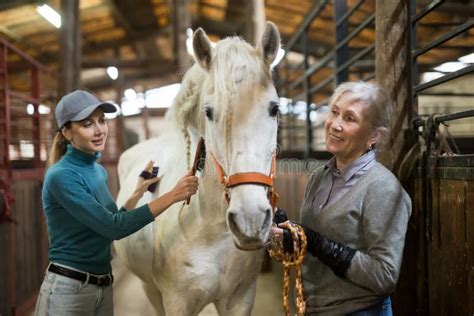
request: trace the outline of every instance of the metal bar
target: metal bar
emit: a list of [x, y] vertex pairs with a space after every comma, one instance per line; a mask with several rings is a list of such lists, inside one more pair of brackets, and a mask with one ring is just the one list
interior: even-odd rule
[[[434, 1], [429, 4], [426, 6], [412, 17], [411, 20], [412, 25], [414, 24], [432, 11], [434, 10], [443, 3], [446, 1], [444, 0], [437, 0], [439, 1]], [[416, 11], [417, 10], [413, 11], [416, 12]]]
[[333, 81], [333, 79], [332, 77], [328, 77], [317, 85], [312, 87], [310, 90], [310, 94], [312, 95], [317, 92], [318, 92], [329, 83]]
[[[2, 68], [4, 72], [2, 75], [4, 88], [0, 97], [4, 102], [4, 111], [3, 113], [5, 121], [3, 133], [4, 131], [5, 138], [3, 142], [4, 153], [3, 162], [3, 167], [6, 169], [4, 177], [0, 178], [0, 183], [6, 194], [10, 194], [11, 192], [10, 186], [12, 182], [12, 172], [10, 162], [9, 149], [11, 128], [10, 125], [10, 105], [8, 79], [8, 67], [7, 63], [8, 59], [8, 49], [7, 42], [0, 39], [0, 52], [0, 68]], [[7, 222], [7, 248], [6, 255], [8, 264], [7, 269], [7, 282], [8, 290], [7, 299], [9, 307], [14, 307], [16, 302], [16, 289], [15, 266], [15, 253], [14, 249], [15, 241], [15, 226], [12, 222]], [[7, 206], [2, 217], [7, 218], [11, 218], [11, 208]]]
[[359, 0], [356, 4], [343, 15], [337, 20], [336, 21], [336, 28], [350, 17], [365, 1], [366, 0]]
[[301, 84], [306, 77], [309, 77], [319, 70], [325, 66], [333, 59], [334, 55], [334, 51], [331, 51], [316, 63], [309, 67], [303, 75], [303, 76], [299, 78], [293, 82], [289, 85], [290, 89], [294, 89], [296, 87]]
[[375, 21], [375, 13], [371, 15], [365, 20], [344, 39], [340, 42], [338, 42], [335, 48], [335, 50], [339, 50], [341, 47], [345, 45], [351, 40], [355, 37], [364, 29], [373, 22]]
[[452, 92], [422, 92], [424, 93], [419, 93], [419, 95], [433, 96], [442, 97], [474, 97], [474, 93]]
[[472, 117], [474, 116], [474, 109], [470, 110], [469, 110], [458, 112], [447, 114], [439, 115], [435, 115], [433, 119], [436, 124], [443, 122], [461, 119], [463, 118]]
[[474, 18], [471, 18], [470, 20], [446, 33], [442, 36], [440, 37], [436, 40], [416, 50], [412, 53], [413, 58], [417, 58], [417, 57], [438, 46], [458, 35], [468, 30], [473, 26], [474, 26]]
[[[327, 78], [318, 84], [312, 87], [309, 91], [310, 95], [313, 95], [324, 87], [329, 83], [333, 81], [333, 77], [327, 77]], [[304, 96], [304, 93], [300, 93], [293, 99], [297, 100], [301, 100]]]
[[291, 51], [291, 50], [303, 33], [310, 25], [314, 20], [322, 11], [329, 2], [329, 0], [321, 0], [313, 6], [313, 7], [302, 23], [300, 25], [292, 37], [288, 42], [285, 48], [285, 51]]
[[32, 137], [34, 148], [34, 153], [35, 167], [40, 169], [41, 165], [40, 151], [41, 139], [41, 134], [40, 115], [39, 111], [40, 99], [40, 90], [39, 73], [38, 68], [32, 66], [31, 71], [31, 99], [38, 101], [33, 103], [34, 109], [34, 113], [32, 118], [33, 120], [33, 130]]
[[[4, 107], [3, 118], [5, 120], [3, 133], [4, 131], [5, 138], [3, 142], [4, 154], [3, 164], [7, 170], [7, 181], [11, 179], [11, 171], [9, 151], [9, 146], [11, 139], [11, 124], [10, 101], [8, 79], [8, 67], [7, 63], [8, 53], [8, 48], [2, 40], [3, 48], [0, 52], [0, 68], [4, 69], [3, 80], [3, 85], [2, 98], [4, 103]], [[6, 216], [10, 216], [9, 212]], [[8, 182], [7, 186], [8, 185], [12, 182]]]
[[[335, 68], [338, 69], [349, 56], [349, 53], [347, 45], [348, 31], [348, 22], [349, 21], [345, 20], [338, 25], [335, 25], [335, 41], [336, 45], [334, 51], [335, 49]], [[341, 20], [341, 18], [347, 10], [347, 0], [335, 0], [334, 5], [334, 20], [337, 21]], [[335, 83], [336, 87], [338, 84], [348, 80], [349, 73], [348, 69], [344, 68], [334, 74]]]
[[[415, 23], [411, 23], [410, 34], [410, 42], [411, 48], [410, 46], [409, 51], [412, 51], [412, 47], [413, 48], [417, 46], [416, 41], [417, 43], [417, 26], [419, 26]], [[419, 81], [418, 74], [419, 69], [418, 68], [418, 63], [417, 58], [412, 57], [412, 83], [417, 85]], [[410, 3], [410, 10], [414, 12], [416, 12], [416, 0], [411, 0]], [[417, 100], [416, 98], [412, 98], [412, 102], [415, 108], [415, 112], [417, 112]]]
[[31, 96], [26, 95], [15, 91], [11, 91], [11, 89], [9, 93], [11, 97], [13, 97], [18, 98], [25, 102], [33, 104], [33, 105], [38, 104], [40, 103], [39, 96], [38, 98]]
[[20, 56], [23, 59], [32, 65], [33, 65], [42, 71], [49, 73], [51, 71], [42, 64], [38, 62], [28, 55], [14, 46], [4, 39], [0, 38], [0, 44], [4, 46], [9, 50]]
[[353, 64], [358, 60], [362, 58], [373, 50], [375, 49], [375, 43], [373, 43], [373, 44], [365, 48], [365, 49], [358, 53], [340, 67], [339, 66], [336, 70], [337, 73], [341, 72], [352, 65]]
[[427, 82], [423, 84], [417, 85], [413, 88], [413, 92], [416, 94], [422, 91], [432, 87], [457, 78], [465, 75], [474, 72], [474, 65], [470, 65], [455, 72], [450, 73], [434, 80]]

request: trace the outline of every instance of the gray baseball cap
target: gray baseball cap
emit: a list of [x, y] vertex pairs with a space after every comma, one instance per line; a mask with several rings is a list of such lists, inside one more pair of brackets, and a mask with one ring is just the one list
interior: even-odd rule
[[117, 109], [112, 103], [106, 102], [102, 102], [96, 97], [90, 93], [82, 90], [76, 90], [62, 97], [56, 107], [55, 115], [58, 126], [60, 128], [69, 121], [80, 121], [85, 119], [99, 107], [106, 113], [114, 113]]

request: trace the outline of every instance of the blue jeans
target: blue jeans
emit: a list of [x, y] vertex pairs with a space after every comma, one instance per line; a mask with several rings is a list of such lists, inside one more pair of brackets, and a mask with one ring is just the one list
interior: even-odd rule
[[348, 314], [348, 316], [392, 316], [392, 312], [391, 301], [390, 297], [387, 297], [379, 302], [365, 309], [361, 310]]
[[[35, 316], [57, 316], [113, 316], [113, 294], [112, 285], [105, 287], [100, 287], [47, 271], [38, 295], [35, 312]], [[71, 267], [66, 268], [73, 269]]]

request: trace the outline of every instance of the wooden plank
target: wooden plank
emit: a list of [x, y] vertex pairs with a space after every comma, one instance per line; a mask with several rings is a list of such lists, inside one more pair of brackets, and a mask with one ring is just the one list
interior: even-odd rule
[[465, 182], [466, 188], [466, 208], [465, 206], [466, 222], [465, 226], [466, 228], [466, 240], [467, 262], [467, 271], [468, 283], [467, 296], [471, 298], [469, 301], [469, 308], [468, 315], [474, 315], [474, 295], [474, 181]]
[[42, 281], [44, 273], [45, 262], [41, 261], [46, 259], [42, 252], [46, 249], [41, 245], [43, 238], [40, 220], [41, 216], [41, 196], [40, 198], [41, 187], [38, 180], [22, 180], [14, 182], [12, 189], [15, 200], [13, 207], [13, 212], [16, 222], [14, 236], [15, 240], [14, 249], [15, 274], [11, 277], [15, 278], [15, 308], [18, 306], [28, 305], [30, 298], [36, 294]]
[[433, 230], [432, 239], [429, 245], [429, 292], [430, 314], [435, 315], [467, 315], [469, 304], [469, 298], [467, 288], [466, 265], [465, 226], [465, 199], [464, 182], [457, 180], [439, 180], [440, 182], [433, 186], [433, 201], [432, 216]]

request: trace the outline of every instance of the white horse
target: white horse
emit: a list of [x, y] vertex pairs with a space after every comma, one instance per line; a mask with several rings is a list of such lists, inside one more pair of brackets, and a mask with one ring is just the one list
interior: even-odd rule
[[[158, 315], [197, 315], [206, 305], [213, 303], [220, 315], [250, 315], [254, 301], [257, 277], [263, 256], [263, 250], [258, 250], [268, 238], [272, 220], [272, 211], [267, 196], [266, 187], [253, 184], [244, 184], [229, 190], [229, 203], [224, 196], [224, 191], [216, 172], [212, 156], [219, 162], [227, 175], [243, 172], [257, 172], [266, 174], [270, 172], [273, 151], [276, 145], [278, 104], [279, 100], [272, 81], [270, 65], [275, 58], [280, 44], [280, 35], [274, 23], [268, 22], [260, 43], [255, 48], [239, 38], [233, 37], [222, 40], [213, 48], [205, 32], [201, 28], [194, 33], [193, 42], [196, 63], [184, 76], [181, 89], [166, 118], [172, 123], [166, 135], [143, 142], [129, 149], [121, 156], [118, 167], [121, 187], [118, 198], [119, 206], [129, 197], [141, 170], [148, 160], [155, 160], [163, 177], [154, 196], [158, 196], [171, 189], [188, 168], [199, 137], [205, 137], [207, 157], [205, 167], [200, 176], [198, 193], [192, 197], [190, 205], [180, 210], [182, 204], [174, 205], [158, 217], [150, 224], [136, 233], [115, 243], [116, 251], [131, 271], [141, 279], [146, 293]], [[151, 195], [138, 202], [142, 204], [151, 200]]]

